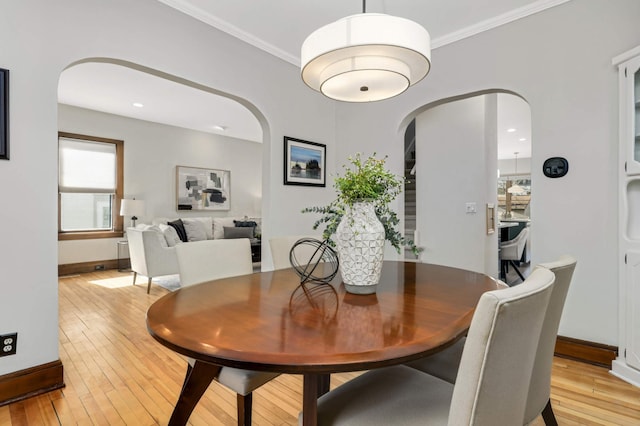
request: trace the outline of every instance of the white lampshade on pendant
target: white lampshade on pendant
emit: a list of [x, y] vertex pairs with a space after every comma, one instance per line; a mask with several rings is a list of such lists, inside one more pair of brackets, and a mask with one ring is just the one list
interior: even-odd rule
[[[526, 193], [526, 190], [521, 186], [517, 184], [510, 186], [507, 190], [508, 193], [516, 195]], [[515, 162], [515, 174], [517, 177], [517, 160], [518, 152], [514, 152]]]
[[512, 185], [507, 191], [511, 194], [517, 195], [521, 194], [526, 193], [526, 191], [522, 186], [515, 184], [517, 185]]
[[407, 19], [383, 14], [363, 13], [346, 17], [320, 28], [307, 37], [301, 48], [301, 75], [304, 82], [313, 89], [332, 99], [349, 102], [368, 102], [382, 100], [398, 95], [425, 77], [430, 70], [430, 35], [421, 25]]

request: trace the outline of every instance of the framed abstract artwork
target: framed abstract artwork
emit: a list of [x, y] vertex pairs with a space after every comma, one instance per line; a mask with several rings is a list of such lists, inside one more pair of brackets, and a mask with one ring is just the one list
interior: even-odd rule
[[0, 69], [0, 159], [9, 160], [9, 70], [5, 69]]
[[179, 166], [176, 166], [176, 194], [177, 210], [210, 211], [219, 211], [230, 210], [230, 171], [226, 170]]
[[297, 185], [325, 187], [326, 173], [326, 145], [302, 140], [285, 136], [284, 139], [284, 185]]

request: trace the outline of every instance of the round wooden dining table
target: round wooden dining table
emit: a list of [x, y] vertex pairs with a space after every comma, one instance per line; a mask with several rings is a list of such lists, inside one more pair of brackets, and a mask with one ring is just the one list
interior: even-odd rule
[[212, 281], [180, 289], [157, 300], [148, 310], [146, 319], [149, 333], [161, 344], [196, 361], [194, 366], [200, 373], [190, 375], [177, 402], [169, 424], [185, 424], [198, 401], [219, 370], [219, 366], [303, 375], [303, 425], [316, 425], [317, 398], [328, 391], [330, 373], [367, 370], [407, 362], [440, 350], [452, 344], [467, 331], [477, 303], [483, 292], [498, 289], [497, 281], [486, 275], [460, 269], [423, 263], [384, 261], [382, 275], [375, 294], [359, 295], [347, 293], [339, 274], [328, 284], [300, 283], [300, 279], [293, 269], [264, 272]]

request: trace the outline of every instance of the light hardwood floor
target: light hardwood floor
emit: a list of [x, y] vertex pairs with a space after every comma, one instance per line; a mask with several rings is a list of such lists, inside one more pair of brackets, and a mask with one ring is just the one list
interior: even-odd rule
[[[166, 425], [182, 383], [186, 363], [182, 357], [165, 348], [150, 337], [145, 326], [145, 312], [152, 303], [168, 291], [153, 284], [150, 295], [146, 295], [146, 279], [135, 287], [131, 285], [131, 274], [105, 271], [69, 277], [61, 277], [59, 281], [60, 358], [64, 366], [66, 388], [20, 402], [0, 407], [0, 425]], [[557, 358], [554, 362], [552, 382], [552, 402], [560, 425], [640, 425], [640, 390], [610, 375], [606, 369]], [[298, 376], [283, 375], [254, 392], [254, 425], [295, 425], [301, 404], [302, 379]], [[235, 394], [214, 382], [189, 418], [192, 425], [235, 425]], [[332, 388], [355, 376], [355, 374], [333, 374], [331, 381]], [[544, 425], [540, 417], [534, 424]]]

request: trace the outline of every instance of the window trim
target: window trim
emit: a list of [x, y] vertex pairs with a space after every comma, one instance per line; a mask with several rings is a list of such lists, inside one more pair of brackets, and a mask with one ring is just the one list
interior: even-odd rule
[[115, 144], [116, 150], [116, 189], [112, 206], [112, 212], [113, 230], [107, 231], [102, 230], [98, 231], [61, 231], [61, 194], [58, 190], [58, 240], [75, 240], [90, 239], [113, 238], [123, 237], [123, 217], [119, 215], [121, 201], [124, 193], [123, 189], [124, 185], [124, 140], [119, 140], [64, 132], [58, 132], [58, 138], [66, 138]]

